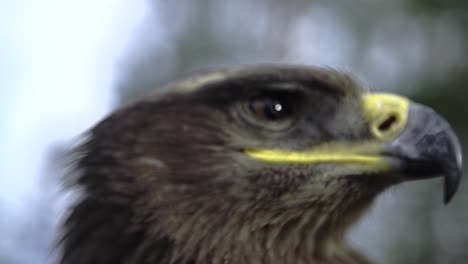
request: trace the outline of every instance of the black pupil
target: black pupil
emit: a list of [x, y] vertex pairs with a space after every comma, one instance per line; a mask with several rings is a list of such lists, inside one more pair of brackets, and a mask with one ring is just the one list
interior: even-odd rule
[[271, 97], [256, 97], [250, 100], [249, 105], [250, 110], [257, 118], [269, 120], [278, 120], [286, 118], [290, 116], [291, 112], [291, 106], [287, 104], [286, 100], [282, 100], [281, 98]]

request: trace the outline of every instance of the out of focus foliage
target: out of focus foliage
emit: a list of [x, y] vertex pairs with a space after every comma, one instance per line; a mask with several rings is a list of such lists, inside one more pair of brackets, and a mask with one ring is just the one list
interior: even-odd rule
[[[296, 0], [285, 1], [213, 0], [190, 1], [176, 0], [167, 1], [153, 0], [151, 14], [135, 36], [135, 40], [119, 66], [122, 73], [118, 88], [123, 103], [140, 97], [168, 81], [195, 71], [220, 66], [253, 63], [294, 63], [335, 67], [353, 74], [366, 82], [372, 89], [394, 91], [407, 95], [438, 110], [453, 124], [466, 146], [468, 124], [466, 115], [468, 103], [468, 1], [419, 0], [405, 1], [364, 0], [352, 1], [318, 1]], [[468, 187], [465, 179], [452, 205], [442, 206], [440, 181], [434, 180], [426, 182], [408, 183], [397, 187], [384, 194], [375, 205], [371, 213], [350, 235], [351, 241], [379, 263], [465, 263], [468, 258], [468, 229], [464, 228], [468, 220]]]

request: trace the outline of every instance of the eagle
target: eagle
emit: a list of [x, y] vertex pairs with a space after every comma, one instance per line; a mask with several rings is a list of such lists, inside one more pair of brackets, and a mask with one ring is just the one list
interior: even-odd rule
[[245, 65], [210, 71], [173, 82], [134, 102], [115, 111], [88, 131], [85, 138], [74, 151], [74, 166], [65, 181], [80, 194], [64, 216], [59, 242], [61, 264], [225, 264], [370, 263], [368, 259], [346, 243], [345, 236], [347, 231], [367, 210], [378, 195], [388, 188], [404, 181], [425, 179], [443, 176], [445, 204], [449, 202], [457, 190], [463, 170], [461, 145], [454, 131], [446, 120], [430, 108], [395, 94], [374, 92], [364, 87], [350, 75], [334, 69], [299, 65]]

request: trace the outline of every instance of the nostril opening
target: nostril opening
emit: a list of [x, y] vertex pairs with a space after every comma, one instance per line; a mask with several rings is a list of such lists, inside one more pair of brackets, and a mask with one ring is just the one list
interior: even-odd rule
[[378, 128], [379, 131], [384, 132], [390, 129], [393, 125], [393, 124], [397, 122], [397, 118], [396, 115], [392, 114], [379, 125]]

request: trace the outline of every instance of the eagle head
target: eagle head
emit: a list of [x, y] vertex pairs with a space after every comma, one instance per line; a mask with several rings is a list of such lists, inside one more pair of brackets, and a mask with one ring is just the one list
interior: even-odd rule
[[462, 172], [460, 144], [449, 124], [433, 110], [397, 95], [370, 92], [346, 74], [330, 69], [299, 66], [261, 65], [218, 70], [194, 76], [171, 84], [153, 94], [117, 110], [90, 130], [84, 143], [77, 148], [72, 183], [80, 192], [80, 198], [72, 205], [63, 225], [61, 264], [186, 263], [367, 263], [366, 259], [349, 247], [343, 239], [347, 228], [363, 214], [377, 195], [387, 188], [403, 181], [444, 176], [444, 199], [447, 203], [456, 191]]

